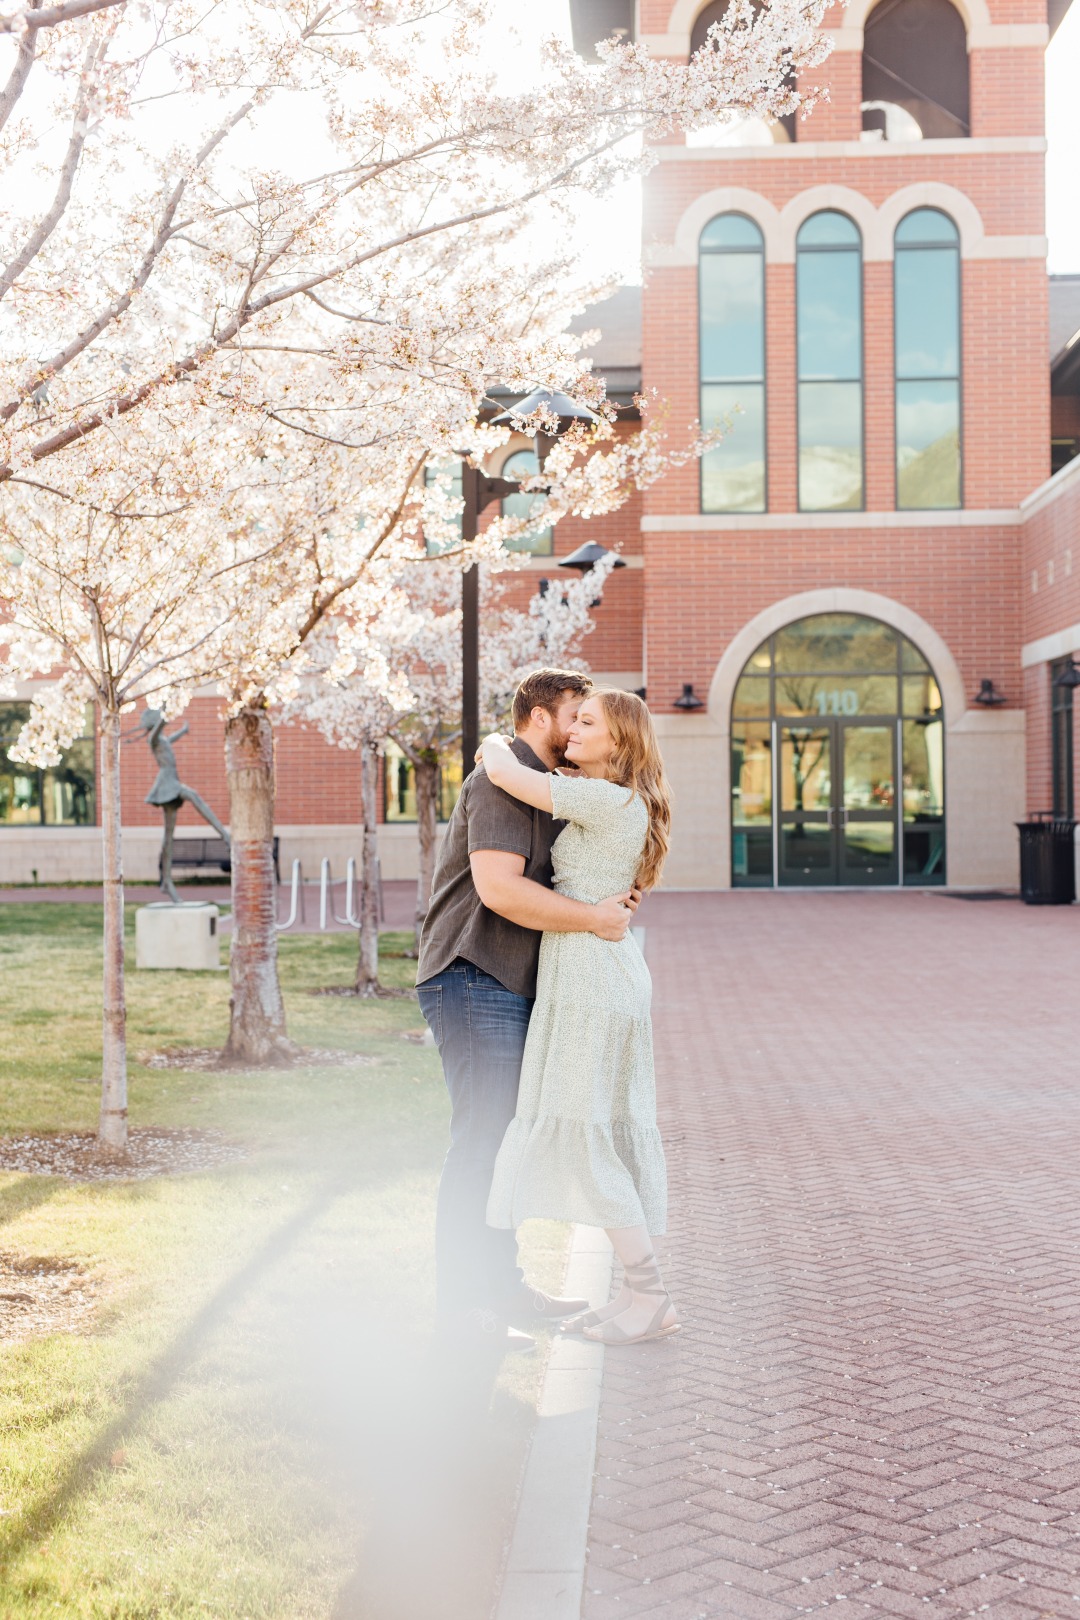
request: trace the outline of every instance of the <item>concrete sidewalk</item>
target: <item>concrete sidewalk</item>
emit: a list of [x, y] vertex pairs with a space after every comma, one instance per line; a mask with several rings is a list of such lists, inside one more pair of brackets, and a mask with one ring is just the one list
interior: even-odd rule
[[826, 1607], [881, 1616], [1080, 1616], [1080, 912], [919, 894], [657, 895], [642, 911], [654, 981], [659, 1090], [673, 1196], [670, 1236], [659, 1246], [686, 1326], [674, 1339], [606, 1355], [583, 1613], [585, 1620], [661, 1615], [667, 1620], [788, 1620]]

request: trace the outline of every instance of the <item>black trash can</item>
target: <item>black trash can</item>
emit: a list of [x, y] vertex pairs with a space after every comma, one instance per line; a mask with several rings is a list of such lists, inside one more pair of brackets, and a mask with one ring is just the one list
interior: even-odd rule
[[1057, 817], [1051, 812], [1038, 812], [1027, 822], [1017, 823], [1020, 835], [1020, 865], [1021, 895], [1026, 904], [1069, 905], [1075, 901], [1075, 820]]

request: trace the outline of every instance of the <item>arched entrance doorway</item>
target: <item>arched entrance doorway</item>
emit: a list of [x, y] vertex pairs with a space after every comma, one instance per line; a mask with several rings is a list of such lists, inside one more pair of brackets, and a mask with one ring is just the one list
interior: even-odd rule
[[855, 613], [831, 612], [801, 618], [771, 633], [746, 662], [736, 685], [731, 714], [732, 776], [732, 881], [734, 886], [927, 886], [945, 882], [944, 710], [935, 673], [913, 642], [883, 621]]

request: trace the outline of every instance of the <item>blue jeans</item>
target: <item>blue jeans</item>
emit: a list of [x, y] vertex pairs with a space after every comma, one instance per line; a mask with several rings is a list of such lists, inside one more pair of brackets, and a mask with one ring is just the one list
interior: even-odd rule
[[496, 1156], [516, 1108], [520, 1071], [533, 1000], [509, 991], [493, 977], [461, 958], [417, 988], [420, 1006], [439, 1050], [451, 1103], [451, 1141], [441, 1174], [436, 1215], [436, 1264], [437, 1306], [440, 1313], [453, 1313], [478, 1306], [498, 1309], [521, 1283], [515, 1232], [488, 1227], [486, 1209]]

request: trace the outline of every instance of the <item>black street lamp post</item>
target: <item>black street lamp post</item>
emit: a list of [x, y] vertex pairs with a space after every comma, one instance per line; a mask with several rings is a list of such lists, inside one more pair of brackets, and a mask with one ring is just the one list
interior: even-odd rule
[[[462, 571], [462, 777], [469, 773], [479, 745], [479, 569], [473, 562]], [[542, 409], [558, 423], [555, 432], [540, 429], [535, 436], [537, 459], [541, 471], [556, 438], [569, 429], [574, 421], [597, 422], [595, 413], [561, 393], [549, 390], [537, 390], [494, 421], [505, 424], [527, 419]], [[480, 514], [492, 502], [520, 492], [520, 481], [489, 476], [462, 458], [462, 541], [466, 551], [477, 538]]]
[[[479, 568], [474, 562], [464, 569], [462, 578], [462, 777], [470, 772], [479, 743]], [[465, 460], [462, 466], [462, 541], [466, 549], [477, 539], [479, 514], [493, 501], [518, 492], [519, 481], [489, 477]]]

